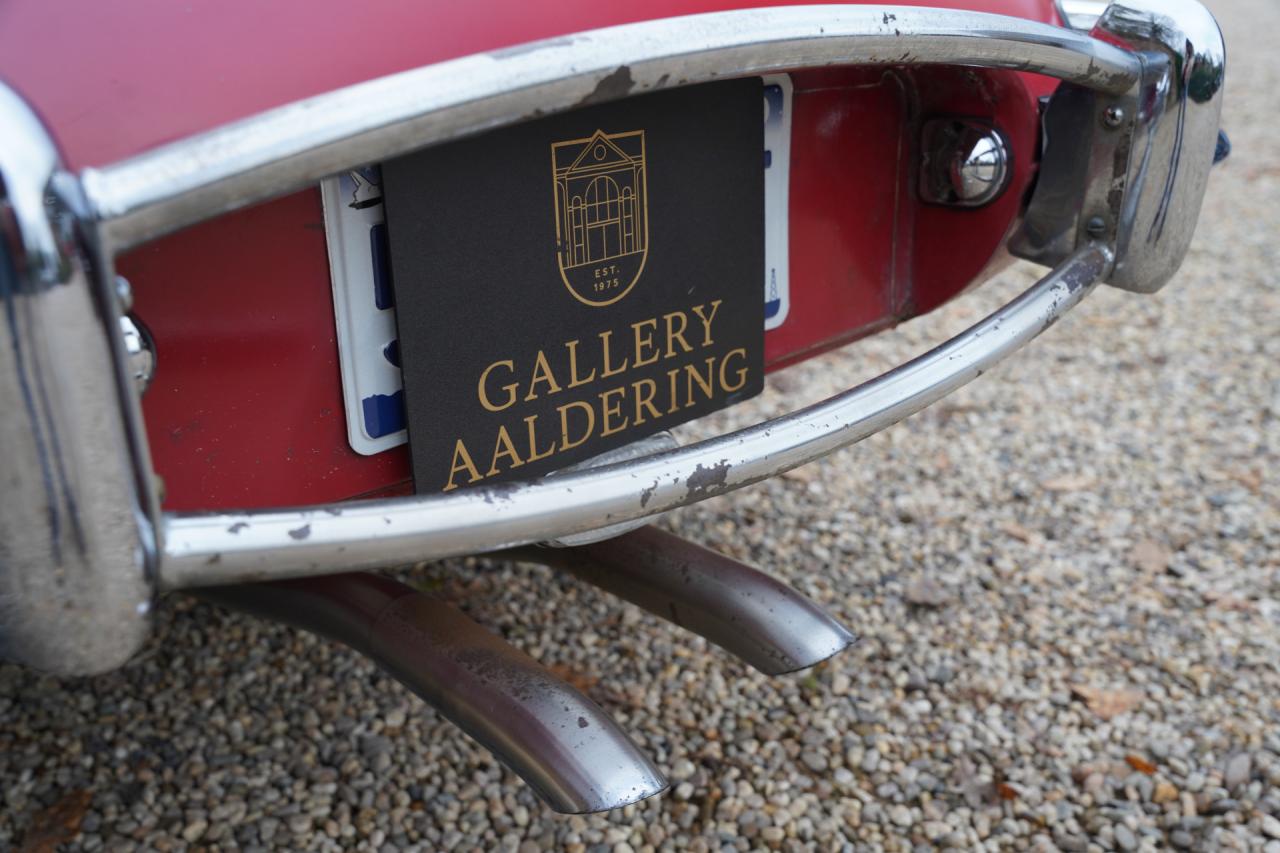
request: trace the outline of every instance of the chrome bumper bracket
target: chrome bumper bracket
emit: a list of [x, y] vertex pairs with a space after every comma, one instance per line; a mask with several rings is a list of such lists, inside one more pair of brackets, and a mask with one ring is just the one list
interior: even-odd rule
[[119, 335], [120, 304], [113, 279], [103, 277], [94, 248], [92, 224], [82, 218], [78, 183], [61, 169], [58, 151], [32, 111], [10, 90], [0, 85], [0, 277], [0, 463], [4, 490], [0, 514], [0, 658], [68, 674], [90, 674], [123, 665], [145, 638], [155, 570], [158, 503], [148, 491], [150, 467], [135, 390], [123, 371], [123, 343]]
[[1197, 0], [1122, 0], [1107, 7], [1094, 27], [1093, 36], [1129, 46], [1143, 68], [1131, 90], [1119, 95], [1064, 82], [1050, 100], [1045, 116], [1046, 144], [1039, 181], [1022, 227], [1009, 246], [1015, 255], [1044, 264], [1055, 264], [1084, 241], [1101, 238], [1116, 249], [1116, 263], [1107, 283], [1136, 292], [1157, 292], [1179, 268], [1189, 247], [1218, 145], [1226, 51], [1215, 19]]

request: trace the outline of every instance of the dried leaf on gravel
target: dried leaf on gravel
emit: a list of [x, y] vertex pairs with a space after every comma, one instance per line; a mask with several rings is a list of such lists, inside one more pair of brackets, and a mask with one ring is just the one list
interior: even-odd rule
[[1093, 713], [1104, 720], [1109, 720], [1136, 707], [1144, 698], [1141, 692], [1129, 689], [1107, 689], [1084, 684], [1074, 684], [1069, 686], [1073, 694], [1082, 699]]
[[35, 815], [20, 848], [23, 853], [53, 853], [58, 845], [68, 843], [76, 837], [92, 800], [92, 793], [87, 790], [75, 790], [65, 794], [50, 806]]
[[1031, 531], [1014, 521], [1005, 521], [1000, 523], [999, 529], [1008, 536], [1024, 543], [1029, 543], [1034, 536]]
[[1077, 473], [1070, 473], [1046, 479], [1041, 482], [1041, 487], [1050, 492], [1065, 492], [1085, 490], [1093, 486], [1096, 482], [1094, 478], [1088, 475]]
[[995, 790], [997, 795], [1001, 800], [1008, 801], [1016, 800], [1019, 796], [1018, 790], [1010, 784], [1004, 782], [1000, 782], [995, 785]]
[[550, 672], [558, 678], [568, 683], [585, 694], [599, 683], [599, 677], [592, 676], [581, 673], [564, 664], [557, 663], [546, 667]]
[[1229, 476], [1234, 480], [1242, 485], [1255, 495], [1260, 493], [1264, 480], [1257, 470], [1245, 469], [1231, 472]]
[[1146, 574], [1160, 574], [1167, 570], [1173, 556], [1171, 551], [1161, 544], [1152, 540], [1143, 540], [1134, 545], [1129, 554], [1129, 559], [1137, 569]]
[[1158, 769], [1156, 765], [1138, 755], [1130, 754], [1125, 757], [1126, 763], [1135, 770], [1146, 775], [1154, 775]]
[[1226, 611], [1247, 612], [1256, 609], [1254, 603], [1231, 593], [1214, 590], [1206, 590], [1201, 593], [1202, 599], [1205, 603]]

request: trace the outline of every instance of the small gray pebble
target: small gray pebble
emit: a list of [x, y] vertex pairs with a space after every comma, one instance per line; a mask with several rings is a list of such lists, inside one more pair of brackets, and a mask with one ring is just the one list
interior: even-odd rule
[[1209, 815], [1222, 815], [1240, 810], [1241, 804], [1236, 800], [1229, 798], [1220, 798], [1210, 803], [1206, 811]]
[[1068, 851], [1068, 853], [1081, 853], [1088, 849], [1088, 841], [1086, 837], [1069, 834], [1059, 830], [1054, 832], [1053, 837], [1054, 842], [1061, 850]]
[[362, 735], [357, 743], [361, 754], [368, 758], [375, 758], [380, 755], [388, 753], [393, 750], [393, 745], [390, 739], [381, 735], [370, 735]]
[[894, 824], [903, 827], [908, 827], [915, 823], [911, 809], [904, 805], [896, 805], [890, 808], [889, 813], [890, 818]]
[[693, 776], [696, 771], [696, 767], [692, 762], [687, 759], [680, 759], [672, 767], [670, 773], [671, 778], [676, 781], [682, 781], [688, 779]]
[[1128, 851], [1137, 849], [1138, 842], [1132, 831], [1125, 824], [1115, 824], [1113, 831], [1113, 836], [1117, 845], [1122, 849]]
[[1224, 786], [1227, 790], [1232, 791], [1249, 781], [1252, 770], [1252, 759], [1249, 753], [1238, 753], [1230, 758], [1225, 766], [1223, 776]]
[[197, 819], [184, 827], [181, 834], [184, 840], [189, 843], [193, 843], [203, 837], [208, 828], [208, 822], [203, 819]]
[[801, 755], [801, 759], [805, 766], [815, 773], [824, 773], [828, 768], [828, 762], [826, 757], [822, 753], [815, 750], [806, 750]]

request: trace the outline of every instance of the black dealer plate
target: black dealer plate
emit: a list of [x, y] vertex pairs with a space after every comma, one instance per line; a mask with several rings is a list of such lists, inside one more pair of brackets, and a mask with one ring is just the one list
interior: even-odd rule
[[763, 383], [763, 189], [761, 80], [749, 78], [650, 94], [524, 123], [386, 162], [382, 169], [411, 455], [417, 491], [424, 493], [537, 476], [756, 395]]

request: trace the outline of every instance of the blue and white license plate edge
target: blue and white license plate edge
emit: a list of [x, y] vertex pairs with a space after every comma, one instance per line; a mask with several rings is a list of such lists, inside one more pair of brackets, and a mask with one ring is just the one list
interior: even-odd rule
[[349, 444], [359, 454], [372, 455], [407, 442], [394, 310], [385, 259], [374, 259], [379, 246], [386, 244], [381, 229], [385, 228], [377, 167], [367, 167], [324, 180], [321, 186], [334, 304], [341, 376]]
[[[323, 180], [321, 186], [348, 439], [353, 451], [370, 456], [407, 442], [393, 298], [389, 282], [390, 266], [385, 257], [376, 257], [386, 238], [378, 167], [363, 167]], [[764, 95], [765, 279], [763, 286], [766, 331], [781, 327], [789, 312], [789, 182], [791, 135], [792, 84], [788, 74], [762, 76]]]
[[789, 312], [789, 180], [791, 139], [792, 85], [789, 75], [763, 75], [764, 92], [765, 232], [765, 331], [782, 326]]

